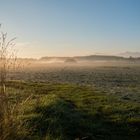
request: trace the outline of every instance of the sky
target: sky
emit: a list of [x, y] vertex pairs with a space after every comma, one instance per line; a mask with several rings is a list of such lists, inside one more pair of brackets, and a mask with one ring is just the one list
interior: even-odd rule
[[10, 38], [17, 37], [16, 42], [16, 48], [20, 57], [31, 57], [54, 56], [74, 56], [81, 55], [104, 54], [117, 54], [128, 51], [133, 52], [140, 52], [140, 0], [0, 0], [0, 22], [2, 26], [1, 30], [7, 32]]

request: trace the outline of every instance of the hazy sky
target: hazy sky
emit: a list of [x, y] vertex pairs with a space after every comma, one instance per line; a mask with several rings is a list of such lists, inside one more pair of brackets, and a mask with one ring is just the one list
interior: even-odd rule
[[7, 32], [11, 38], [17, 36], [17, 47], [19, 51], [20, 56], [30, 57], [51, 56], [64, 56], [83, 55], [96, 54], [94, 53], [115, 54], [127, 51], [134, 51], [132, 52], [140, 51], [140, 0], [0, 0], [0, 21], [3, 25], [3, 30]]

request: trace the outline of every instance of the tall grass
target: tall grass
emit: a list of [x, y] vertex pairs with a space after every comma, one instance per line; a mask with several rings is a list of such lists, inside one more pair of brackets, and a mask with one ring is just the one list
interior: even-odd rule
[[[28, 133], [30, 132], [29, 129], [26, 128], [24, 122], [22, 118], [24, 113], [24, 109], [23, 109], [27, 101], [28, 102], [30, 100], [31, 96], [25, 96], [23, 100], [19, 100], [16, 96], [17, 96], [16, 94], [14, 98], [13, 95], [10, 95], [8, 87], [7, 88], [6, 93], [8, 93], [5, 97], [1, 98], [0, 107], [0, 140], [18, 140], [27, 139]], [[15, 94], [16, 93], [16, 89], [15, 91], [11, 91], [14, 92], [11, 94]], [[13, 87], [15, 83], [11, 86]]]
[[[22, 124], [18, 117], [19, 116], [20, 104], [19, 105], [16, 101], [14, 104], [12, 103], [8, 93], [6, 89], [7, 76], [10, 70], [14, 70], [16, 66], [16, 51], [12, 48], [16, 45], [15, 44], [13, 41], [16, 39], [14, 38], [10, 40], [7, 39], [7, 33], [3, 33], [1, 30], [0, 39], [0, 140], [13, 140], [17, 138], [19, 134], [19, 129], [21, 133], [21, 126]], [[1, 28], [1, 24], [0, 26]]]

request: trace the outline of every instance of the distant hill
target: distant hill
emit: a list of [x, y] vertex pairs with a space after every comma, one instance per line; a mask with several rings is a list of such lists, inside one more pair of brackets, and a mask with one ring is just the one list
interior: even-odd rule
[[107, 60], [123, 60], [126, 58], [118, 56], [114, 56], [100, 55], [91, 55], [89, 56], [78, 56], [74, 57], [75, 59], [80, 60], [92, 61], [95, 60], [95, 61], [102, 60], [100, 61]]
[[103, 60], [107, 61], [111, 61], [112, 59], [112, 61], [117, 60], [126, 60], [126, 58], [119, 56], [113, 56], [99, 55], [90, 55], [88, 56], [82, 56], [68, 57], [44, 57], [40, 58], [40, 60], [47, 61], [61, 61], [65, 62], [66, 60], [73, 59], [79, 61], [99, 61], [97, 60], [101, 61], [105, 61]]

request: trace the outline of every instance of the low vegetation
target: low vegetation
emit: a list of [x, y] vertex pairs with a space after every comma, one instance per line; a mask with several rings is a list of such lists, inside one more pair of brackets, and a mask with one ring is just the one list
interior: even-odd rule
[[76, 140], [74, 139], [80, 140], [84, 139], [91, 140], [100, 140], [104, 139], [119, 140], [130, 139], [137, 140], [139, 139], [140, 125], [140, 109], [139, 102], [124, 99], [117, 96], [107, 94], [97, 87], [85, 86], [78, 85], [74, 84], [57, 84], [33, 82], [10, 81], [6, 84], [9, 97], [12, 105], [17, 104], [21, 105], [18, 111], [15, 115], [15, 122], [12, 123], [15, 125], [21, 124], [19, 131], [15, 129], [13, 134], [14, 136], [7, 137], [7, 140], [20, 140], [24, 139], [31, 140]]

